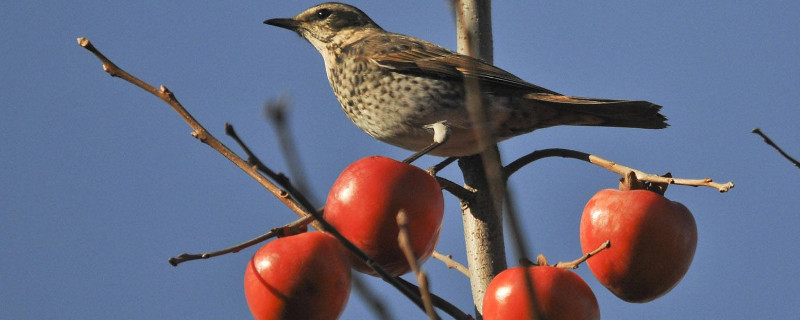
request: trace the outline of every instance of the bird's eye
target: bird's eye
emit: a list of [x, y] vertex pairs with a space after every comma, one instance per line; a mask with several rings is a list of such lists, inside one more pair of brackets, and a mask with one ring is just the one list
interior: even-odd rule
[[325, 19], [331, 15], [332, 11], [329, 9], [321, 9], [316, 12], [316, 17], [321, 20], [324, 19]]

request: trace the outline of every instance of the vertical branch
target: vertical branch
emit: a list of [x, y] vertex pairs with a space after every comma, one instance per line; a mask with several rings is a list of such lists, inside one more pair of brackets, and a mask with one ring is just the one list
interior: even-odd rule
[[402, 209], [397, 213], [396, 220], [399, 228], [398, 239], [398, 243], [406, 258], [412, 271], [416, 276], [419, 287], [419, 291], [422, 298], [426, 313], [429, 319], [433, 320], [439, 318], [434, 309], [429, 288], [427, 276], [425, 272], [420, 267], [412, 247], [409, 230], [407, 214]]
[[468, 186], [477, 190], [474, 199], [468, 202], [462, 200], [461, 205], [468, 268], [474, 304], [477, 310], [482, 310], [483, 297], [489, 284], [494, 277], [507, 268], [503, 233], [502, 214], [500, 210], [503, 201], [489, 192], [489, 186], [480, 155], [476, 155], [459, 159], [459, 165], [464, 175], [464, 183]]
[[289, 170], [292, 180], [293, 180], [297, 190], [304, 194], [312, 201], [316, 198], [310, 193], [305, 172], [301, 164], [298, 151], [289, 127], [287, 118], [289, 109], [289, 102], [287, 97], [280, 97], [282, 98], [266, 101], [264, 111], [270, 122], [274, 125], [281, 150]]
[[[465, 77], [465, 103], [470, 113], [471, 120], [476, 129], [476, 136], [478, 143], [485, 151], [481, 154], [459, 159], [459, 165], [463, 173], [465, 184], [478, 191], [474, 199], [468, 202], [462, 201], [462, 216], [464, 227], [465, 241], [473, 298], [476, 309], [480, 312], [485, 291], [493, 277], [506, 268], [506, 262], [502, 223], [503, 182], [500, 173], [499, 152], [488, 129], [486, 109], [482, 107], [479, 84], [475, 78]], [[454, 4], [456, 15], [458, 42], [458, 51], [463, 54], [474, 56], [491, 63], [493, 59], [492, 49], [493, 45], [491, 29], [491, 19], [490, 0], [457, 0]]]
[[458, 52], [464, 54], [471, 53], [472, 56], [477, 57], [486, 62], [493, 63], [493, 43], [491, 19], [491, 0], [454, 0], [454, 9], [456, 10], [457, 36], [457, 48]]

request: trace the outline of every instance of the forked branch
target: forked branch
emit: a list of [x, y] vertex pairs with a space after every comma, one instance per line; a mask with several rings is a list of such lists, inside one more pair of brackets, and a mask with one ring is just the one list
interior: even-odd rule
[[550, 149], [537, 150], [522, 157], [505, 166], [504, 172], [506, 179], [523, 167], [528, 164], [541, 159], [549, 157], [559, 157], [576, 159], [591, 163], [623, 176], [630, 172], [634, 172], [638, 180], [647, 181], [655, 183], [673, 184], [691, 186], [704, 186], [714, 188], [721, 192], [726, 192], [735, 186], [733, 182], [721, 183], [715, 182], [711, 178], [697, 179], [693, 179], [675, 178], [646, 173], [602, 158], [598, 156], [578, 151], [566, 149], [554, 148]]
[[444, 263], [447, 268], [456, 270], [463, 274], [469, 279], [470, 275], [468, 268], [462, 264], [452, 259], [452, 255], [446, 255], [441, 253], [437, 251], [433, 251], [432, 256], [435, 259], [439, 260]]
[[302, 217], [310, 215], [321, 225], [322, 229], [335, 237], [350, 251], [382, 277], [383, 280], [389, 283], [418, 306], [424, 310], [423, 304], [418, 292], [413, 291], [390, 274], [381, 266], [357, 247], [323, 219], [321, 214], [312, 208], [304, 208], [291, 198], [287, 192], [279, 188], [271, 181], [259, 173], [258, 168], [250, 164], [232, 151], [207, 131], [178, 101], [173, 94], [163, 84], [159, 89], [133, 76], [120, 68], [106, 57], [85, 38], [78, 38], [78, 44], [94, 54], [103, 64], [103, 69], [112, 76], [125, 80], [158, 97], [172, 107], [187, 123], [193, 130], [192, 135], [224, 156], [275, 196], [295, 213]]
[[182, 105], [175, 97], [174, 94], [162, 85], [158, 89], [151, 85], [139, 79], [120, 68], [106, 57], [86, 38], [78, 38], [79, 45], [91, 52], [103, 63], [103, 70], [112, 76], [117, 77], [131, 83], [161, 99], [176, 111], [193, 130], [192, 135], [201, 141], [220, 153], [274, 195], [290, 209], [298, 215], [302, 217], [309, 214], [304, 210], [283, 191], [262, 175], [254, 167], [237, 155], [207, 131]]
[[225, 249], [198, 254], [184, 253], [169, 259], [169, 263], [174, 266], [187, 261], [210, 258], [230, 253], [236, 253], [244, 249], [272, 238], [275, 237], [282, 237], [301, 233], [307, 231], [307, 225], [312, 222], [314, 218], [309, 215], [281, 227], [271, 229], [269, 232], [245, 242]]

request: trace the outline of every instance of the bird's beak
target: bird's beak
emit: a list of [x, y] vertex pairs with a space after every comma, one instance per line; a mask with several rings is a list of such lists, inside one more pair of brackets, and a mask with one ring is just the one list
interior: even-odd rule
[[283, 28], [290, 30], [295, 31], [299, 28], [300, 24], [298, 21], [290, 18], [277, 18], [273, 19], [269, 19], [264, 21], [264, 24], [275, 26]]

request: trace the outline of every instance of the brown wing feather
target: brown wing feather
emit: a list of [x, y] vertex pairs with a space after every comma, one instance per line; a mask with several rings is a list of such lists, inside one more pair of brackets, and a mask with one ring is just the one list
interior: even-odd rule
[[506, 71], [477, 59], [448, 50], [431, 43], [405, 37], [399, 37], [388, 43], [383, 43], [384, 49], [376, 48], [377, 53], [370, 56], [371, 60], [380, 66], [395, 71], [412, 73], [425, 76], [444, 78], [462, 79], [466, 75], [474, 75], [481, 81], [490, 85], [500, 85], [509, 89], [514, 88], [526, 91], [530, 93], [541, 93], [558, 94], [548, 89], [527, 82]]

